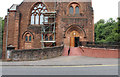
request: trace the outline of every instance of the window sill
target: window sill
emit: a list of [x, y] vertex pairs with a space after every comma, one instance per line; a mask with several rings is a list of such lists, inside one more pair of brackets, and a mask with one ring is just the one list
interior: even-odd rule
[[31, 40], [30, 42], [26, 41], [24, 42], [27, 43], [31, 43]]

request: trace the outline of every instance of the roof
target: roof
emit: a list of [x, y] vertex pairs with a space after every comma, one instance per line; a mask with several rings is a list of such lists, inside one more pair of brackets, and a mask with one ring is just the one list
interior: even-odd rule
[[14, 4], [8, 9], [11, 10], [16, 10], [16, 9], [18, 5], [19, 4]]

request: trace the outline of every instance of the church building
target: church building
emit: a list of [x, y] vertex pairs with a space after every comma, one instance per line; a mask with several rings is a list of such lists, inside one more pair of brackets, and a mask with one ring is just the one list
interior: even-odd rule
[[8, 13], [5, 18], [5, 22], [3, 40], [3, 58], [4, 60], [9, 53], [11, 53], [8, 51], [14, 50], [33, 49], [44, 48], [51, 47], [60, 46], [64, 45], [64, 48], [77, 47], [84, 45], [87, 42], [94, 42], [94, 15], [92, 6], [92, 2], [73, 2], [75, 1], [67, 2], [44, 2], [46, 1], [38, 2], [40, 1], [34, 2], [28, 2], [24, 1], [20, 4], [14, 4], [8, 9]]

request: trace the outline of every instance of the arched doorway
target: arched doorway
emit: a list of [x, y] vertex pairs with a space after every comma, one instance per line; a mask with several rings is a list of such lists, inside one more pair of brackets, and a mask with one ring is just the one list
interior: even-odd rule
[[64, 47], [78, 47], [80, 42], [86, 40], [84, 39], [85, 35], [85, 34], [81, 27], [77, 25], [72, 25], [68, 27], [65, 31], [65, 36], [64, 43]]
[[70, 47], [78, 47], [79, 46], [80, 36], [79, 32], [78, 32], [74, 30], [75, 31], [70, 32]]
[[81, 52], [79, 51], [81, 51], [79, 47], [79, 43], [82, 41], [84, 41], [85, 34], [83, 30], [80, 26], [76, 25], [72, 25], [70, 26], [67, 28], [66, 28], [65, 32], [64, 45], [64, 50], [63, 55], [69, 55], [67, 54], [71, 55], [75, 55], [73, 56], [80, 55], [81, 55]]

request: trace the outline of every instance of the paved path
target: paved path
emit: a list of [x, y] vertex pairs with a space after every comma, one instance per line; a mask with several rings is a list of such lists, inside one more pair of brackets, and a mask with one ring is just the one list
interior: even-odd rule
[[63, 56], [59, 57], [50, 59], [41, 60], [37, 61], [22, 61], [8, 62], [2, 62], [2, 65], [5, 66], [16, 66], [14, 65], [18, 66], [16, 65], [21, 66], [75, 66], [90, 65], [114, 65], [118, 64], [118, 59], [110, 58], [95, 58], [80, 56]]

